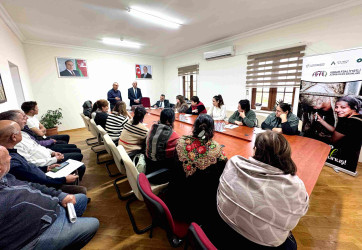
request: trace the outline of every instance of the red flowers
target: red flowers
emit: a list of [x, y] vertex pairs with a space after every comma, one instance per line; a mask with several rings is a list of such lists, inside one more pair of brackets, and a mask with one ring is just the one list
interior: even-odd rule
[[199, 146], [201, 147], [197, 147], [199, 148], [197, 149], [199, 154], [204, 154], [206, 151], [206, 147], [204, 146]]
[[187, 145], [186, 148], [187, 151], [189, 152], [193, 150], [193, 147], [191, 145]]
[[191, 170], [191, 166], [189, 165], [186, 167], [187, 171], [190, 171]]
[[195, 140], [191, 145], [194, 147], [192, 148], [197, 148], [201, 146], [201, 144], [199, 140]]

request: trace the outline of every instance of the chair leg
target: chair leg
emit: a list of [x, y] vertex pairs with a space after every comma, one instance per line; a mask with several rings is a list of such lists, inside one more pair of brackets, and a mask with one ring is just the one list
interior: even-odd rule
[[89, 138], [85, 140], [87, 145], [90, 146], [97, 144], [98, 144], [98, 141], [91, 143], [88, 142], [95, 139], [97, 139], [97, 137], [91, 137], [93, 138]]
[[113, 184], [115, 188], [119, 199], [121, 200], [125, 200], [131, 198], [133, 194], [133, 191], [131, 191], [128, 195], [126, 194], [127, 195], [122, 195], [117, 184], [117, 182], [121, 180], [126, 178], [128, 176], [124, 175], [120, 177], [119, 177], [116, 179], [115, 179]]
[[107, 161], [105, 165], [109, 176], [110, 177], [115, 177], [121, 175], [121, 173], [112, 174], [109, 168], [109, 165], [114, 164], [114, 161], [108, 161], [108, 163]]
[[134, 217], [131, 212], [130, 208], [130, 204], [133, 202], [137, 200], [138, 199], [134, 196], [133, 198], [128, 201], [126, 205], [126, 209], [127, 211], [132, 224], [134, 232], [137, 234], [142, 234], [152, 229], [152, 224], [143, 229], [138, 229], [138, 228], [135, 221]]
[[102, 150], [104, 151], [96, 152], [97, 158], [97, 164], [102, 164], [108, 162], [109, 160], [104, 161], [100, 161], [99, 158], [100, 155], [107, 153], [107, 151], [106, 150]]

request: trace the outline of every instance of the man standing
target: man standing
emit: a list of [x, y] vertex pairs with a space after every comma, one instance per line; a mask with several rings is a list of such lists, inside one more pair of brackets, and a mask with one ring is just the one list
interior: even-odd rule
[[108, 91], [107, 96], [107, 100], [109, 101], [111, 110], [112, 111], [115, 105], [118, 101], [122, 101], [122, 98], [121, 93], [118, 89], [119, 86], [117, 82], [115, 82], [113, 83], [113, 87], [112, 89]]
[[165, 99], [165, 95], [163, 94], [161, 94], [160, 99], [160, 100], [156, 102], [153, 106], [155, 108], [170, 108], [170, 106], [169, 101]]
[[128, 89], [128, 99], [130, 99], [130, 106], [137, 105], [141, 104], [141, 100], [142, 96], [141, 89], [139, 88], [137, 88], [137, 81], [134, 81], [132, 84], [133, 87]]
[[80, 76], [80, 74], [78, 70], [74, 70], [74, 64], [72, 60], [69, 60], [65, 61], [66, 70], [65, 68], [65, 70], [60, 72], [60, 76]]
[[143, 66], [143, 72], [145, 73], [141, 74], [141, 78], [152, 78], [152, 75], [148, 73], [148, 68], [145, 66]]

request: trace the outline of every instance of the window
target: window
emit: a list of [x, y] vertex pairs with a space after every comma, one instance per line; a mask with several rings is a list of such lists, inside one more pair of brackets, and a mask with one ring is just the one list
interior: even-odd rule
[[193, 65], [189, 66], [178, 68], [178, 73], [180, 81], [180, 83], [182, 87], [182, 92], [185, 97], [190, 100], [191, 97], [197, 95], [197, 78], [199, 71], [199, 66], [197, 65]]
[[302, 58], [304, 55], [305, 45], [297, 47], [248, 56], [247, 71], [247, 76], [246, 87], [251, 90], [251, 107], [255, 109], [255, 103], [262, 103], [262, 110], [273, 110], [276, 102], [281, 100], [286, 103], [293, 104], [296, 90], [300, 85], [302, 68]]

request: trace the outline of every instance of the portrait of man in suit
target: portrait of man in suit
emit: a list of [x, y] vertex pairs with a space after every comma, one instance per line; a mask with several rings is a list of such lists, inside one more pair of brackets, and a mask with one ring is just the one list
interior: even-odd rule
[[147, 66], [143, 66], [143, 74], [141, 74], [141, 78], [152, 78], [152, 76], [149, 72], [148, 74], [148, 67]]
[[74, 64], [72, 60], [67, 60], [66, 59], [65, 64], [66, 69], [60, 72], [60, 76], [80, 76], [80, 74], [78, 70], [74, 70]]

